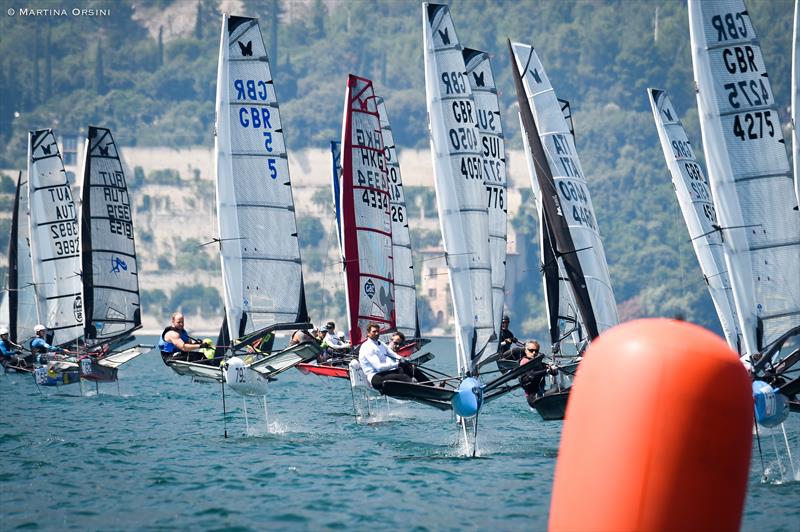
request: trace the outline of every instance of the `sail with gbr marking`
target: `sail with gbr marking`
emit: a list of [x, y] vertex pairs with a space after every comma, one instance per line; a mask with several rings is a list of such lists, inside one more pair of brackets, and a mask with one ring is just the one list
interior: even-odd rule
[[85, 316], [85, 339], [89, 342], [106, 340], [126, 335], [141, 327], [141, 315], [137, 259], [130, 198], [118, 150], [109, 129], [90, 126], [86, 142], [83, 185], [81, 236], [82, 246], [83, 296]]
[[656, 89], [648, 89], [648, 94], [653, 111], [660, 141], [689, 235], [729, 346], [736, 351], [740, 350], [741, 342], [729, 278], [725, 263], [722, 238], [710, 189], [702, 170], [694, 155], [694, 151], [678, 116], [666, 92]]
[[230, 338], [235, 339], [276, 323], [300, 323], [308, 321], [303, 284], [300, 253], [284, 135], [269, 62], [257, 19], [224, 15], [223, 19], [217, 85], [217, 123], [215, 144], [217, 208], [226, 316]]
[[759, 43], [749, 14], [742, 0], [689, 1], [689, 19], [694, 73], [697, 89], [698, 108], [709, 181], [722, 233], [724, 250], [743, 344], [742, 353], [749, 356], [762, 352], [784, 334], [800, 325], [800, 211], [794, 210], [796, 198], [778, 112]]
[[478, 128], [482, 163], [481, 167], [487, 202], [489, 230], [489, 249], [491, 265], [493, 312], [493, 324], [498, 325], [502, 319], [505, 297], [506, 256], [507, 240], [507, 176], [504, 138], [500, 116], [500, 109], [496, 86], [488, 53], [466, 48], [462, 51], [475, 105], [475, 120]]
[[388, 171], [377, 101], [370, 80], [349, 74], [346, 88], [342, 135], [342, 163], [340, 195], [342, 245], [344, 253], [345, 288], [351, 344], [356, 345], [366, 339], [366, 327], [371, 322], [378, 323], [381, 332], [394, 329], [396, 325], [393, 262], [392, 227]]
[[486, 196], [481, 169], [483, 163], [479, 143], [479, 133], [474, 119], [475, 107], [460, 44], [447, 5], [424, 3], [422, 7], [426, 90], [437, 204], [447, 262], [454, 313], [457, 358], [459, 374], [464, 375], [476, 365], [489, 342], [496, 337], [493, 319], [492, 274], [489, 247], [488, 215]]
[[408, 338], [419, 337], [419, 329], [415, 279], [407, 210], [397, 151], [383, 98], [377, 97], [377, 108], [380, 120], [388, 178], [390, 197], [392, 236], [392, 247], [396, 324], [396, 328]]
[[562, 107], [533, 48], [523, 43], [509, 43], [514, 65], [514, 71], [521, 117], [534, 164], [549, 229], [554, 238], [556, 256], [561, 260], [570, 283], [573, 297], [590, 340], [617, 324], [619, 320], [603, 246], [585, 176], [576, 152], [574, 137], [563, 115]]
[[60, 345], [75, 341], [83, 334], [83, 314], [80, 252], [81, 248], [77, 212], [58, 147], [52, 129], [33, 131], [29, 133], [28, 155], [31, 255], [39, 321], [53, 333], [52, 344]]

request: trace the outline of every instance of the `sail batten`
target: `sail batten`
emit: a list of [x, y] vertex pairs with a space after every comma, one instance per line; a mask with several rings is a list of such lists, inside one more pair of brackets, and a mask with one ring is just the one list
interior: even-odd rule
[[[689, 19], [693, 65], [701, 130], [710, 187], [723, 235], [722, 244], [743, 345], [741, 351], [746, 357], [758, 354], [788, 331], [800, 325], [800, 277], [797, 273], [800, 262], [800, 245], [794, 243], [800, 231], [800, 213], [795, 208], [797, 197], [786, 153], [779, 114], [753, 23], [742, 0], [689, 1]], [[732, 27], [720, 22], [728, 19], [737, 21]], [[743, 93], [745, 87], [754, 91]]]
[[300, 252], [283, 126], [272, 77], [271, 66], [257, 19], [223, 15], [217, 78], [215, 156], [216, 178], [216, 195], [225, 309], [229, 338], [235, 339], [277, 323], [302, 323], [308, 321], [303, 284]]

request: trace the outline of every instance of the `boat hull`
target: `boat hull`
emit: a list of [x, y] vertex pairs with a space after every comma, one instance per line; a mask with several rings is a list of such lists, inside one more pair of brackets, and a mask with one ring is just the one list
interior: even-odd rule
[[529, 406], [537, 411], [544, 421], [553, 420], [563, 420], [564, 418], [570, 393], [570, 389], [560, 391], [538, 397], [530, 396], [528, 398]]
[[313, 374], [321, 376], [338, 378], [349, 379], [349, 371], [348, 366], [340, 366], [320, 365], [309, 363], [301, 363], [296, 366], [298, 370], [305, 374]]

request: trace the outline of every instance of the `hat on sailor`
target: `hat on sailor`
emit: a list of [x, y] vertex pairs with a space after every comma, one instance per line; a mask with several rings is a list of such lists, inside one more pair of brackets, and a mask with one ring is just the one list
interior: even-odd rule
[[46, 328], [45, 326], [41, 324], [37, 324], [34, 328], [34, 332], [38, 333], [38, 332], [46, 330]]

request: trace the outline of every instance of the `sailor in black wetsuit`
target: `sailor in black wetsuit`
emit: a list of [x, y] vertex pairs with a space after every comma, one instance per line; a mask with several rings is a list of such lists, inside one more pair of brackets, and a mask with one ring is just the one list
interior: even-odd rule
[[161, 352], [162, 358], [165, 363], [169, 360], [191, 361], [189, 362], [204, 360], [205, 358], [203, 354], [196, 351], [205, 346], [201, 341], [190, 337], [184, 328], [184, 316], [179, 312], [175, 312], [171, 318], [171, 326], [165, 328], [162, 334], [158, 345]]
[[520, 350], [523, 351], [519, 363], [520, 366], [524, 365], [531, 369], [521, 376], [519, 380], [524, 391], [529, 404], [538, 397], [542, 395], [544, 391], [544, 385], [545, 375], [550, 369], [543, 361], [544, 355], [540, 353], [540, 345], [538, 341], [534, 340], [530, 340], [525, 343], [524, 351], [519, 348], [515, 348], [514, 351]]
[[[509, 329], [510, 318], [504, 315], [501, 322], [501, 326], [499, 334], [499, 341], [498, 352], [503, 353], [510, 351], [514, 344], [518, 342], [514, 334]], [[508, 358], [506, 355], [501, 358]]]

